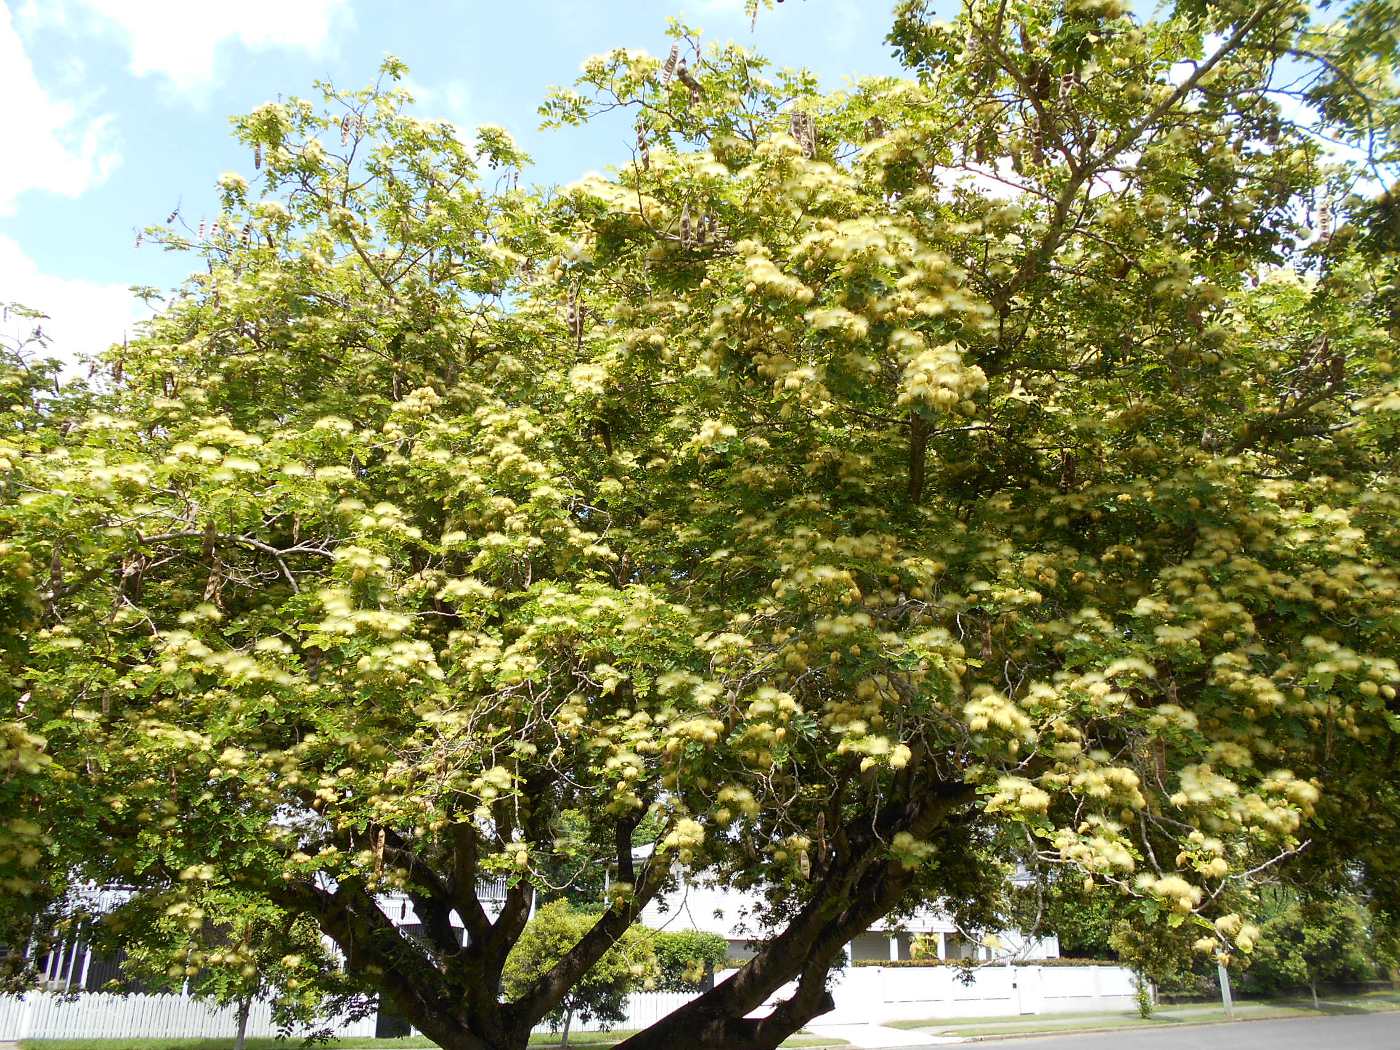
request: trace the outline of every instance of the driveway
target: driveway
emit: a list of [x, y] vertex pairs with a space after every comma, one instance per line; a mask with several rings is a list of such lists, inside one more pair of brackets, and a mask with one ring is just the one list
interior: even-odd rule
[[1173, 1030], [1125, 1030], [1092, 1034], [1070, 1034], [987, 1042], [988, 1050], [1134, 1050], [1400, 1050], [1400, 1012], [1245, 1022], [1185, 1027]]

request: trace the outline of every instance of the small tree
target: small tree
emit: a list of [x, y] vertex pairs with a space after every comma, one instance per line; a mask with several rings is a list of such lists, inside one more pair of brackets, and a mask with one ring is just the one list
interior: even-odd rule
[[1307, 986], [1315, 1009], [1319, 1006], [1317, 987], [1320, 982], [1350, 979], [1365, 979], [1375, 972], [1369, 949], [1366, 915], [1355, 899], [1346, 895], [1321, 899], [1280, 892], [1275, 898], [1273, 913], [1262, 924], [1262, 941], [1249, 972], [1251, 982], [1262, 989], [1279, 990]]
[[[561, 1044], [567, 1046], [574, 1016], [586, 1023], [597, 1020], [606, 1030], [626, 1019], [627, 996], [636, 989], [655, 986], [659, 974], [652, 939], [635, 926], [621, 936], [603, 958], [574, 984], [545, 1018], [553, 1031], [562, 1031]], [[599, 916], [576, 908], [562, 900], [542, 906], [525, 928], [507, 960], [501, 979], [508, 996], [518, 996], [551, 970], [598, 920]]]
[[252, 1004], [258, 999], [270, 999], [274, 1019], [284, 1033], [297, 1026], [310, 1027], [323, 1018], [366, 1010], [370, 1000], [352, 987], [315, 924], [302, 916], [291, 915], [262, 900], [227, 890], [202, 888], [157, 900], [137, 898], [98, 923], [96, 942], [100, 948], [123, 950], [121, 989], [138, 985], [160, 990], [187, 992], [220, 1007], [234, 1005], [237, 1011], [235, 1050], [244, 1047]]
[[1144, 1018], [1150, 1017], [1153, 1009], [1152, 987], [1182, 983], [1187, 980], [1195, 960], [1192, 951], [1191, 938], [1186, 935], [1187, 928], [1183, 924], [1163, 925], [1141, 920], [1121, 919], [1114, 924], [1108, 943], [1123, 963], [1133, 971], [1137, 984], [1137, 1003], [1140, 1015]]
[[1117, 959], [1117, 951], [1109, 941], [1123, 901], [1085, 886], [1081, 878], [1057, 877], [1037, 881], [1029, 886], [1012, 890], [1008, 920], [1029, 936], [1053, 933], [1057, 939], [1060, 953], [1063, 957], [1102, 960]]

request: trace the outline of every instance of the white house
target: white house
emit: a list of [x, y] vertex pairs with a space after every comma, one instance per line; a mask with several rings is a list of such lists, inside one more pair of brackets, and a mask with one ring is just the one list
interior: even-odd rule
[[[948, 916], [932, 908], [921, 908], [911, 916], [900, 920], [881, 920], [851, 941], [847, 957], [856, 962], [910, 960], [913, 956], [914, 941], [921, 940], [936, 952], [937, 958], [955, 961], [969, 959], [985, 961], [1004, 958], [1027, 961], [1059, 957], [1058, 939], [1054, 935], [1030, 941], [1014, 930], [997, 933], [995, 946], [970, 939]], [[657, 898], [645, 907], [640, 922], [651, 928], [673, 930], [695, 930], [723, 935], [729, 943], [731, 959], [745, 959], [754, 953], [753, 941], [761, 935], [754, 918], [762, 904], [758, 896], [702, 880], [682, 877], [674, 890]]]

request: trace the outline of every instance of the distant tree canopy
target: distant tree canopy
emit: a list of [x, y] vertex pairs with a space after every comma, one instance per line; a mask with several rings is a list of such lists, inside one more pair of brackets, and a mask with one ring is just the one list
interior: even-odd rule
[[1259, 912], [1261, 931], [1261, 944], [1251, 961], [1246, 976], [1250, 987], [1269, 992], [1309, 989], [1316, 1003], [1319, 984], [1366, 981], [1384, 976], [1388, 957], [1383, 945], [1378, 942], [1373, 922], [1363, 903], [1352, 895], [1310, 897], [1284, 889], [1265, 893]]
[[[411, 117], [395, 59], [374, 87], [264, 105], [235, 123], [248, 171], [221, 178], [222, 212], [206, 237], [176, 225], [151, 235], [201, 263], [140, 338], [103, 356], [101, 383], [51, 390], [48, 375], [7, 351], [0, 376], [0, 792], [6, 915], [22, 914], [77, 880], [124, 883], [143, 896], [234, 890], [315, 922], [344, 952], [346, 971], [451, 1050], [515, 1050], [591, 978], [681, 869], [758, 893], [754, 954], [735, 974], [622, 1046], [768, 1050], [830, 1006], [826, 978], [849, 940], [881, 917], [935, 901], [971, 928], [1002, 920], [1008, 872], [1057, 873], [1108, 895], [1118, 916], [1227, 959], [1254, 946], [1248, 883], [1258, 872], [1345, 858], [1381, 899], [1397, 892], [1400, 593], [1396, 267], [1382, 189], [1397, 163], [1396, 20], [1389, 0], [1339, 7], [1190, 0], [1148, 22], [1114, 0], [970, 2], [946, 25], [915, 1], [897, 5], [891, 39], [910, 72], [829, 91], [734, 44], [703, 49], [682, 26], [666, 59], [627, 49], [596, 57], [542, 108], [551, 125], [629, 114], [633, 147], [613, 172], [547, 192], [519, 180], [526, 158], [500, 128], [460, 129]], [[552, 892], [607, 871], [607, 898], [570, 947], [503, 987], [537, 885]], [[375, 903], [384, 890], [407, 891], [424, 930], [403, 935]], [[476, 889], [487, 876], [509, 882], [503, 911], [489, 915]], [[760, 1020], [745, 1017], [785, 986], [784, 998]]]

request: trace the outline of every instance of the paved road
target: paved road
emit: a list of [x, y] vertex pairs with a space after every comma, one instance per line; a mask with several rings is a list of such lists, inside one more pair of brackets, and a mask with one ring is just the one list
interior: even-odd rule
[[1158, 1050], [1400, 1050], [1400, 1012], [1245, 1022], [1142, 1031], [1126, 1030], [1093, 1034], [1071, 1034], [989, 1042], [985, 1044], [989, 1050]]

